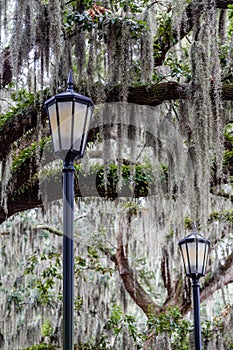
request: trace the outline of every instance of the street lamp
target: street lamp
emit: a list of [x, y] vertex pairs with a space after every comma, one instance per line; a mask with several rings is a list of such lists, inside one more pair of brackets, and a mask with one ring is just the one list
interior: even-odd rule
[[74, 247], [73, 242], [74, 238], [73, 231], [74, 188], [74, 160], [82, 158], [84, 155], [90, 123], [94, 107], [92, 100], [87, 97], [81, 95], [74, 92], [73, 85], [72, 73], [70, 70], [68, 80], [68, 86], [67, 91], [56, 95], [45, 102], [45, 106], [48, 114], [54, 152], [57, 155], [63, 160], [63, 241], [63, 350], [73, 350], [74, 346], [74, 324], [73, 320], [74, 290]]
[[178, 243], [181, 251], [182, 256], [186, 274], [186, 276], [192, 278], [193, 296], [194, 318], [195, 345], [196, 350], [202, 350], [201, 339], [200, 311], [200, 289], [199, 278], [205, 275], [206, 271], [207, 259], [209, 251], [210, 245], [210, 241], [205, 238], [196, 232], [192, 232], [192, 233], [183, 239]]

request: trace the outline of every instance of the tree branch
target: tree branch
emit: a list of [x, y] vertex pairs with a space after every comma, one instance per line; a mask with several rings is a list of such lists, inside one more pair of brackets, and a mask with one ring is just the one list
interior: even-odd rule
[[228, 5], [233, 5], [233, 1], [231, 0], [216, 0], [216, 7], [220, 9], [228, 9]]
[[55, 228], [51, 227], [47, 225], [38, 225], [32, 228], [35, 228], [33, 229], [40, 230], [45, 230], [58, 236], [63, 236], [63, 232], [60, 231]]
[[[38, 122], [38, 107], [32, 106], [25, 111], [16, 115], [8, 120], [0, 129], [0, 161], [4, 158], [9, 150], [12, 143], [16, 141], [21, 137], [28, 131], [36, 127]], [[45, 121], [46, 116], [45, 112], [42, 112], [43, 118]]]
[[[149, 86], [145, 86], [129, 87], [128, 92], [128, 98], [127, 102], [140, 105], [155, 106], [167, 101], [189, 98], [192, 94], [192, 84], [179, 83], [172, 81], [168, 82], [160, 83]], [[25, 134], [25, 132], [36, 127], [38, 122], [38, 111], [36, 107], [33, 106], [28, 109], [28, 111], [17, 115], [13, 118], [6, 122], [0, 130], [0, 160], [2, 160], [6, 155], [10, 148], [11, 144], [17, 140]], [[120, 86], [113, 86], [107, 88], [104, 103], [119, 102], [120, 100]], [[228, 84], [224, 83], [222, 89], [222, 96], [223, 100], [233, 101], [233, 84]], [[44, 110], [41, 108], [40, 122], [45, 123], [47, 116]], [[88, 142], [92, 141], [97, 132], [93, 130], [89, 135]], [[45, 134], [49, 136], [49, 131], [47, 128]], [[95, 94], [92, 98], [95, 102]]]
[[[154, 62], [155, 66], [159, 66], [163, 64], [165, 58], [168, 51], [177, 43], [179, 39], [183, 39], [192, 29], [196, 20], [202, 15], [203, 7], [204, 9], [203, 1], [192, 1], [186, 8], [182, 16], [180, 27], [180, 31], [177, 33], [177, 28], [171, 27], [169, 33], [169, 28], [161, 35], [157, 38], [155, 38], [154, 43]], [[215, 4], [216, 8], [223, 9], [227, 9], [229, 5], [233, 4], [233, 0], [216, 0]], [[164, 23], [161, 25], [164, 27]]]
[[201, 301], [202, 301], [208, 298], [216, 291], [221, 288], [222, 284], [226, 285], [233, 282], [233, 250], [232, 253], [225, 259], [225, 263], [223, 264], [219, 263], [218, 267], [211, 276], [207, 275], [204, 280], [204, 283], [202, 287], [201, 294]]
[[118, 242], [116, 258], [116, 265], [123, 283], [126, 290], [134, 301], [143, 311], [148, 317], [152, 313], [157, 314], [161, 312], [161, 307], [155, 303], [149, 295], [145, 291], [139, 283], [136, 276], [134, 271], [130, 268], [127, 255], [127, 246], [123, 245], [122, 235], [121, 232], [118, 236]]
[[1, 233], [0, 231], [0, 236], [9, 236], [10, 235], [10, 231], [2, 231]]
[[[25, 111], [16, 115], [8, 120], [0, 129], [0, 160], [4, 159], [8, 152], [12, 143], [20, 139], [27, 131], [36, 127], [39, 122], [44, 124], [47, 119], [47, 116], [43, 108], [32, 106]], [[179, 84], [175, 82], [168, 82], [151, 85], [153, 86], [129, 87], [128, 102], [141, 105], [156, 106], [167, 100], [174, 100], [182, 98], [187, 98], [190, 93], [190, 84]], [[121, 101], [120, 86], [109, 86], [104, 93], [103, 102], [108, 103], [117, 102]], [[92, 98], [94, 102], [96, 98], [95, 93], [95, 88], [93, 85], [93, 95]], [[88, 141], [92, 141], [92, 134], [90, 133]], [[38, 109], [40, 109], [40, 117], [38, 120]], [[48, 135], [49, 131], [47, 127], [45, 134]]]

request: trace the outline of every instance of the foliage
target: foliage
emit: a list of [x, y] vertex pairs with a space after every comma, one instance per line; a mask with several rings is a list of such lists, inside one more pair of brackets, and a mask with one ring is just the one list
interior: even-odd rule
[[227, 123], [224, 130], [225, 144], [225, 149], [223, 155], [223, 165], [224, 173], [228, 175], [229, 173], [231, 174], [233, 169], [233, 165], [232, 167], [233, 161], [233, 124], [231, 123]]
[[[113, 30], [118, 37], [122, 35], [122, 31], [123, 27], [128, 28], [131, 35], [133, 39], [138, 39], [141, 35], [144, 30], [147, 29], [146, 21], [140, 19], [136, 19], [135, 15], [142, 12], [141, 4], [137, 4], [133, 1], [120, 1], [112, 1], [112, 10], [105, 8], [98, 2], [93, 5], [88, 1], [83, 3], [87, 9], [81, 13], [79, 12], [72, 12], [67, 14], [66, 19], [67, 32], [71, 35], [76, 28], [80, 31], [84, 31], [91, 32], [94, 28], [98, 33], [98, 39], [101, 40], [106, 32], [107, 28]], [[129, 10], [132, 15], [128, 16]], [[144, 1], [145, 4], [148, 1]]]
[[33, 345], [32, 347], [23, 349], [21, 350], [56, 350], [56, 347], [50, 344], [42, 343], [38, 345]]
[[[46, 254], [44, 253], [39, 255], [36, 250], [33, 255], [28, 258], [28, 262], [24, 272], [26, 276], [27, 275], [31, 276], [30, 287], [37, 291], [37, 303], [40, 304], [50, 306], [53, 302], [56, 295], [60, 301], [62, 297], [61, 295], [54, 294], [54, 289], [56, 282], [60, 283], [62, 278], [61, 269], [61, 254], [53, 252]], [[101, 262], [99, 253], [97, 248], [93, 247], [88, 247], [87, 252], [87, 257], [79, 256], [75, 256], [75, 272], [76, 276], [82, 276], [85, 280], [85, 273], [90, 270], [104, 274], [110, 273], [110, 276], [114, 272], [114, 268], [103, 266]], [[18, 306], [23, 299], [22, 293], [17, 290], [14, 294], [11, 295], [11, 299], [8, 300], [11, 302], [17, 298]], [[83, 302], [82, 297], [78, 297], [75, 301], [75, 307], [77, 311], [81, 310]], [[39, 265], [43, 266], [42, 270], [40, 274], [40, 278], [35, 278], [33, 277]], [[42, 265], [43, 261], [46, 263]]]
[[[105, 326], [97, 342], [93, 338], [85, 343], [78, 344], [80, 349], [84, 350], [101, 349], [109, 350], [114, 349], [118, 339], [126, 330], [133, 342], [133, 349], [142, 349], [144, 342], [148, 339], [147, 332], [144, 333], [139, 330], [136, 323], [136, 319], [130, 315], [124, 314], [120, 306], [114, 304], [110, 317]], [[189, 350], [189, 332], [194, 330], [192, 322], [185, 320], [177, 307], [174, 307], [169, 309], [164, 313], [157, 316], [152, 315], [148, 321], [150, 332], [149, 338], [152, 333], [155, 338], [159, 335], [163, 334], [169, 336], [173, 350]], [[202, 330], [203, 342], [207, 342], [212, 337], [212, 333], [221, 331], [223, 323], [219, 318], [215, 318], [213, 322], [205, 320], [202, 325]], [[111, 333], [113, 337], [112, 345], [110, 345]]]
[[141, 334], [137, 327], [135, 316], [125, 314], [119, 305], [114, 305], [112, 308], [111, 315], [107, 321], [105, 326], [97, 340], [92, 339], [84, 343], [79, 343], [77, 347], [81, 350], [101, 350], [99, 349], [108, 350], [112, 350], [116, 348], [117, 341], [120, 336], [122, 336], [123, 332], [127, 332], [128, 336], [132, 340], [134, 349], [142, 349], [143, 345], [143, 341], [146, 339], [145, 335]]
[[53, 334], [53, 329], [49, 320], [45, 320], [42, 326], [42, 335], [45, 337], [51, 337]]
[[225, 139], [231, 143], [233, 147], [233, 123], [229, 123], [225, 125], [224, 134]]
[[[180, 23], [173, 22], [173, 14], [179, 4], [186, 5], [190, 0], [177, 2], [165, 2], [168, 10], [161, 12], [157, 4], [164, 6], [163, 1], [133, 0], [112, 0], [107, 2], [87, 0], [62, 2], [62, 10], [59, 1], [42, 0], [30, 2], [17, 1], [18, 8], [23, 11], [31, 5], [30, 16], [25, 12], [17, 16], [5, 16], [4, 21], [9, 17], [14, 18], [14, 42], [20, 51], [12, 49], [11, 56], [12, 62], [15, 61], [14, 70], [24, 70], [23, 65], [35, 75], [35, 90], [38, 82], [47, 84], [46, 78], [51, 78], [51, 85], [62, 84], [63, 74], [68, 68], [64, 62], [72, 63], [75, 72], [79, 72], [88, 82], [87, 91], [100, 101], [103, 96], [97, 85], [93, 89], [92, 80], [97, 71], [94, 61], [101, 57], [99, 66], [106, 71], [105, 75], [111, 79], [111, 67], [115, 74], [116, 64], [112, 64], [110, 55], [114, 50], [109, 53], [105, 51], [106, 47], [116, 48], [116, 61], [122, 69], [122, 62], [131, 61], [135, 67], [126, 67], [129, 71], [134, 69], [138, 78], [137, 82], [140, 86], [144, 71], [148, 69], [148, 82], [153, 74], [156, 82], [165, 78], [189, 82], [191, 78], [191, 63], [189, 55], [189, 44], [185, 43], [185, 49], [176, 56], [183, 43], [176, 50], [167, 52], [178, 40], [175, 33]], [[115, 164], [108, 165], [97, 165], [91, 169], [92, 174], [96, 174], [97, 186], [102, 196], [114, 198], [121, 192], [144, 196], [150, 193], [155, 180], [161, 181], [163, 192], [168, 193], [169, 177], [173, 170], [165, 164], [159, 164], [157, 171], [160, 176], [155, 176], [150, 165], [124, 164], [120, 167]], [[51, 306], [56, 297], [60, 303], [62, 296], [55, 294], [55, 285], [61, 283], [61, 254], [42, 254], [35, 252], [29, 259], [25, 270], [29, 283], [28, 287], [24, 289], [16, 286], [11, 290], [6, 291], [8, 312], [14, 308], [17, 312], [21, 312], [29, 294], [29, 288], [32, 288], [36, 297], [35, 303]], [[136, 318], [130, 315], [125, 315], [119, 306], [115, 305], [107, 322], [98, 339], [91, 339], [79, 348], [86, 349], [111, 349], [123, 334], [127, 334], [135, 346], [139, 349], [146, 338], [138, 328]], [[187, 349], [187, 335], [192, 326], [182, 318], [178, 308], [173, 308], [160, 315], [149, 317], [148, 326], [155, 336], [167, 333], [171, 338], [173, 349]], [[195, 136], [201, 129], [202, 121], [207, 130], [210, 126], [208, 100], [204, 84], [216, 87], [214, 79], [208, 72], [214, 72], [218, 65], [217, 59], [215, 65], [207, 64], [206, 73], [203, 61], [202, 74], [208, 73], [207, 83], [203, 80], [203, 90], [196, 91], [189, 102], [195, 104], [201, 94], [207, 100], [205, 112], [206, 119], [198, 118], [200, 128], [196, 129], [197, 125], [193, 114], [180, 119], [177, 111], [177, 122], [182, 130], [186, 128], [185, 121], [193, 127], [191, 147], [187, 142], [187, 152], [191, 153], [195, 140]], [[109, 276], [114, 272], [113, 268], [103, 265], [101, 257], [101, 248], [107, 250], [100, 241], [98, 246], [89, 246], [85, 254], [75, 257], [75, 276], [85, 278], [89, 270]], [[41, 156], [46, 139], [37, 143], [35, 135], [23, 145], [25, 134], [13, 146], [14, 150], [20, 143], [20, 151], [16, 150], [10, 175], [16, 175], [17, 170], [27, 165], [27, 161]], [[30, 109], [37, 106], [38, 97], [22, 88], [11, 96], [13, 104], [9, 111], [0, 117], [0, 130], [4, 124], [18, 115], [24, 117]], [[226, 174], [232, 174], [233, 154], [232, 122], [225, 128], [225, 139], [227, 148], [224, 154], [224, 163]], [[210, 8], [206, 8], [200, 16], [195, 13], [193, 39], [199, 41], [209, 24], [201, 22]], [[154, 273], [147, 270], [143, 260], [138, 259], [138, 275], [152, 293], [151, 280]], [[232, 55], [232, 47], [226, 42], [219, 50], [221, 66], [230, 71], [229, 59]], [[225, 223], [233, 223], [233, 210], [211, 212], [209, 222], [216, 220]], [[162, 57], [167, 75], [153, 73], [148, 61]], [[203, 327], [204, 339], [208, 340], [216, 329], [221, 330], [222, 322], [213, 324], [208, 321]], [[144, 33], [149, 36], [156, 35], [154, 47], [154, 56], [143, 47], [148, 43], [143, 38]], [[147, 34], [147, 8], [156, 4], [154, 22]], [[130, 202], [125, 205], [124, 210], [131, 215], [138, 215], [141, 210], [137, 204]], [[118, 70], [116, 84], [123, 78], [127, 81], [125, 91], [132, 82], [123, 69]], [[60, 170], [45, 169], [41, 176], [57, 179], [60, 174]], [[53, 331], [49, 321], [45, 320], [42, 329], [43, 337], [50, 337]], [[231, 40], [232, 32], [233, 8], [230, 4], [228, 14], [228, 35]], [[75, 301], [75, 308], [80, 314], [84, 303], [83, 295], [79, 295]], [[124, 52], [124, 47], [117, 44], [131, 36], [129, 50]], [[49, 344], [44, 343], [35, 346], [30, 349], [53, 349]], [[28, 43], [28, 50], [22, 47], [22, 40], [29, 36], [34, 39]], [[22, 35], [19, 42], [20, 31], [16, 28], [22, 28], [22, 34], [33, 24], [32, 30], [28, 31], [28, 36]], [[176, 236], [175, 227], [169, 232], [174, 246]], [[191, 229], [191, 220], [186, 216], [184, 224], [187, 229]], [[61, 24], [61, 30], [55, 25], [63, 15], [67, 18]], [[208, 54], [212, 54], [213, 45], [209, 41]], [[77, 176], [82, 176], [81, 166], [75, 165], [79, 172]], [[39, 28], [38, 23], [42, 17], [45, 24]], [[208, 130], [204, 136], [209, 137], [214, 130]], [[151, 56], [146, 63], [145, 51]], [[46, 63], [46, 54], [51, 60], [51, 64]], [[108, 93], [108, 83], [102, 89]], [[183, 8], [174, 14], [179, 17]], [[84, 58], [78, 55], [77, 51], [83, 52]], [[220, 121], [216, 128], [216, 135], [220, 127]], [[164, 221], [169, 219], [164, 211]], [[190, 91], [197, 84], [190, 84]], [[221, 117], [216, 112], [216, 121]], [[187, 28], [191, 19], [187, 18]], [[46, 76], [45, 71], [52, 73]], [[216, 107], [212, 102], [212, 110]], [[19, 18], [26, 21], [18, 22]], [[127, 38], [122, 37], [127, 32]], [[47, 53], [42, 49], [47, 47]], [[199, 112], [194, 116], [199, 118]], [[79, 43], [83, 39], [83, 46]], [[192, 182], [189, 189], [192, 191]], [[39, 13], [39, 8], [44, 10]], [[229, 180], [233, 181], [232, 175]]]
[[14, 288], [14, 289], [10, 291], [6, 291], [7, 297], [7, 310], [9, 310], [9, 312], [14, 304], [14, 306], [17, 312], [21, 312], [24, 304], [25, 302], [25, 289], [22, 289], [20, 290], [16, 288]]
[[232, 4], [228, 4], [228, 10], [229, 8], [228, 14], [229, 22], [230, 26], [229, 24], [228, 34], [230, 38], [232, 36], [233, 28], [233, 6]]
[[184, 225], [185, 229], [192, 230], [193, 228], [193, 223], [191, 219], [192, 218], [190, 218], [187, 216], [186, 215], [184, 222], [185, 220]]
[[[32, 288], [37, 291], [37, 303], [44, 305], [52, 305], [55, 297], [54, 292], [54, 288], [56, 281], [61, 281], [62, 277], [61, 270], [61, 265], [60, 254], [56, 253], [42, 254], [38, 256], [38, 252], [34, 252], [34, 254], [30, 257], [29, 257], [27, 266], [25, 269], [25, 275], [32, 275], [35, 273], [35, 269], [42, 261], [46, 261], [46, 265], [42, 271], [39, 278], [32, 278], [30, 283]], [[58, 295], [58, 299], [62, 299], [60, 295]]]
[[169, 44], [172, 39], [171, 33], [172, 29], [172, 20], [170, 16], [169, 16], [167, 12], [160, 12], [157, 16], [157, 18], [156, 18], [159, 24], [158, 29], [158, 40], [154, 42], [153, 46], [154, 50], [154, 57], [156, 58], [160, 58], [162, 53], [162, 46], [165, 44]]
[[48, 345], [52, 344], [52, 339], [54, 334], [54, 330], [49, 319], [48, 319], [44, 320], [44, 321], [42, 325], [42, 333], [43, 339], [44, 337], [47, 341], [48, 339]]
[[188, 81], [190, 81], [191, 77], [191, 70], [188, 61], [185, 61], [183, 57], [182, 59], [174, 58], [171, 54], [170, 56], [169, 54], [164, 63], [164, 65], [170, 67], [170, 75], [172, 78], [176, 78], [178, 82], [182, 80], [181, 79]]
[[13, 171], [17, 171], [26, 161], [30, 160], [30, 162], [33, 158], [35, 159], [38, 155], [40, 158], [44, 148], [44, 147], [50, 139], [50, 137], [46, 137], [44, 138], [38, 142], [36, 141], [32, 143], [27, 147], [23, 148], [20, 152], [13, 160], [12, 165], [12, 169]]
[[119, 170], [122, 177], [122, 182], [121, 187], [119, 190], [123, 192], [124, 190], [129, 189], [139, 197], [143, 195], [144, 196], [150, 191], [151, 185], [153, 185], [154, 180], [154, 176], [152, 172], [152, 168], [150, 164], [138, 165], [122, 165], [120, 170], [117, 164], [110, 164], [106, 170], [106, 167], [95, 165], [92, 169], [93, 172], [98, 169], [96, 178], [97, 184], [97, 189], [101, 192], [105, 192], [106, 188], [109, 197], [113, 197], [117, 196], [118, 187], [119, 179]]
[[[168, 336], [171, 342], [171, 350], [189, 350], [189, 331], [193, 332], [193, 323], [184, 318], [177, 307], [171, 307], [165, 312], [157, 316], [153, 315], [148, 319], [149, 335], [147, 335], [148, 329], [143, 331], [139, 329], [136, 318], [130, 314], [125, 314], [120, 306], [115, 304], [112, 307], [110, 316], [97, 339], [92, 338], [83, 343], [79, 342], [77, 345], [79, 350], [114, 350], [117, 345], [117, 340], [126, 332], [131, 340], [133, 349], [143, 349], [145, 341], [153, 337], [153, 339], [160, 335]], [[231, 308], [228, 304], [226, 307], [218, 316], [214, 317], [213, 321], [205, 320], [202, 323], [202, 337], [203, 343], [207, 347], [214, 334], [221, 338], [224, 330], [224, 319], [229, 313]], [[47, 319], [44, 323], [42, 332], [44, 336], [48, 337], [52, 336], [53, 332], [49, 321]], [[44, 343], [23, 350], [55, 349], [52, 345]], [[226, 344], [228, 350], [232, 349], [232, 338], [225, 335], [224, 338], [224, 344]]]
[[209, 222], [212, 222], [216, 220], [221, 221], [233, 223], [233, 210], [226, 210], [222, 211], [214, 211], [210, 214], [209, 218]]
[[116, 305], [114, 306], [113, 307], [112, 312], [110, 318], [107, 323], [106, 328], [112, 331], [115, 337], [114, 342], [115, 343], [117, 338], [122, 331], [123, 333], [123, 330], [127, 330], [134, 343], [137, 347], [137, 349], [139, 345], [142, 345], [142, 341], [145, 337], [140, 333], [139, 332], [136, 325], [136, 318], [130, 315], [124, 314], [120, 306]]
[[161, 314], [157, 316], [155, 315], [151, 315], [148, 321], [148, 326], [150, 330], [154, 332], [155, 336], [164, 332], [168, 334], [171, 339], [172, 349], [177, 350], [188, 350], [188, 333], [192, 330], [192, 326], [190, 322], [184, 319], [177, 307], [173, 307], [168, 309], [165, 313], [161, 313]]
[[8, 121], [12, 119], [17, 115], [21, 114], [23, 115], [27, 113], [29, 108], [34, 105], [35, 99], [35, 95], [29, 92], [28, 93], [26, 89], [21, 89], [16, 91], [11, 94], [11, 99], [14, 104], [10, 108], [8, 112], [3, 114], [0, 114], [0, 130], [1, 130], [4, 124]]
[[229, 169], [229, 164], [232, 164], [233, 162], [233, 149], [231, 150], [226, 150], [224, 153], [224, 166], [227, 168], [225, 169]]
[[98, 250], [95, 246], [89, 246], [87, 249], [87, 258], [79, 256], [75, 256], [75, 274], [84, 276], [84, 272], [88, 270], [90, 270], [98, 272], [102, 274], [104, 274], [109, 273], [111, 276], [114, 271], [114, 269], [110, 267], [106, 267], [102, 265], [100, 258], [100, 256]]
[[214, 334], [216, 337], [223, 338], [224, 340], [225, 348], [228, 350], [232, 349], [233, 339], [232, 334], [226, 334], [224, 327], [225, 327], [224, 322], [226, 318], [227, 318], [231, 311], [232, 307], [229, 304], [225, 306], [225, 307], [219, 314], [214, 317], [212, 321], [208, 320], [205, 320], [202, 324], [202, 333], [203, 343], [207, 345], [212, 338]]

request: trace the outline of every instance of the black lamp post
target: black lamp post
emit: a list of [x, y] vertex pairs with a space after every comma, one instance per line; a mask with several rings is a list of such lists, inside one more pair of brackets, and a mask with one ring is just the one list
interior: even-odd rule
[[74, 188], [74, 175], [75, 169], [73, 164], [74, 160], [78, 159], [83, 157], [87, 141], [88, 131], [94, 107], [93, 102], [87, 97], [78, 94], [74, 92], [73, 87], [72, 72], [70, 71], [68, 79], [68, 87], [66, 92], [56, 95], [45, 102], [45, 106], [48, 114], [54, 150], [55, 154], [59, 156], [64, 161], [63, 168], [63, 260], [63, 350], [73, 350], [74, 346], [73, 306], [74, 304], [74, 248], [73, 242], [74, 238], [73, 231]]
[[193, 232], [178, 243], [180, 248], [185, 268], [186, 276], [192, 278], [193, 296], [194, 318], [195, 345], [196, 350], [201, 350], [202, 348], [201, 334], [200, 313], [200, 289], [199, 278], [205, 275], [206, 271], [207, 259], [209, 251], [210, 245], [210, 241], [206, 239], [202, 236], [196, 232]]

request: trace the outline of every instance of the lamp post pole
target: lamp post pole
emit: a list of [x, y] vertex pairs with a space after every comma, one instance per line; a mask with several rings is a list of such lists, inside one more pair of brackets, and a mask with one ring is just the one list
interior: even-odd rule
[[63, 239], [63, 350], [73, 350], [74, 348], [74, 254], [74, 236], [73, 232], [74, 202], [74, 174], [75, 170], [73, 162], [77, 159], [81, 159], [84, 155], [90, 123], [94, 109], [94, 105], [91, 99], [85, 96], [75, 93], [73, 89], [73, 84], [72, 71], [70, 71], [67, 83], [68, 87], [66, 91], [52, 97], [44, 103], [48, 114], [51, 134], [53, 143], [54, 153], [63, 160]]
[[195, 349], [198, 350], [202, 350], [201, 330], [200, 319], [200, 287], [199, 280], [198, 278], [194, 278], [192, 279], [193, 297], [193, 306], [194, 320], [194, 324], [195, 344]]
[[73, 310], [74, 300], [74, 244], [73, 223], [74, 197], [74, 175], [75, 169], [72, 161], [65, 160], [63, 167], [63, 350], [73, 350], [74, 346], [74, 314]]

